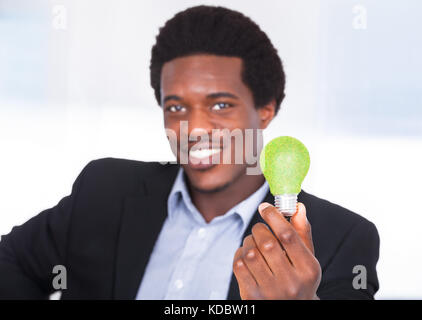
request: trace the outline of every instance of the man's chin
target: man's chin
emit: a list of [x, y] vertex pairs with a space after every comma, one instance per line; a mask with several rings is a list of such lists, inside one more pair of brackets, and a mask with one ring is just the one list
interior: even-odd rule
[[224, 190], [229, 186], [230, 186], [231, 182], [227, 182], [227, 183], [217, 186], [197, 186], [193, 184], [190, 184], [190, 187], [197, 192], [205, 194], [211, 194], [223, 191]]
[[[214, 164], [214, 165], [203, 169], [197, 168], [193, 168], [189, 165], [182, 165], [185, 172], [185, 177], [190, 181], [187, 181], [190, 187], [197, 192], [209, 194], [213, 193], [220, 192], [228, 188], [238, 177], [237, 175], [233, 176], [233, 173], [236, 172], [235, 167], [219, 164]], [[243, 174], [240, 171], [239, 176]]]

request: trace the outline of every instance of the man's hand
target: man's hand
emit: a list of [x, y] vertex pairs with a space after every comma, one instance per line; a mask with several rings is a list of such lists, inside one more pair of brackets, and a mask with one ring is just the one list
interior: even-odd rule
[[290, 224], [277, 209], [268, 203], [262, 203], [258, 209], [262, 217], [270, 227], [273, 232], [263, 223], [258, 223], [253, 226], [252, 233], [244, 239], [243, 245], [235, 253], [233, 264], [233, 270], [239, 285], [241, 299], [251, 300], [263, 299], [268, 300], [291, 299], [318, 299], [316, 294], [321, 278], [321, 270], [319, 261], [315, 258], [310, 225], [306, 217], [306, 209], [302, 203], [298, 203], [298, 211], [292, 216]]

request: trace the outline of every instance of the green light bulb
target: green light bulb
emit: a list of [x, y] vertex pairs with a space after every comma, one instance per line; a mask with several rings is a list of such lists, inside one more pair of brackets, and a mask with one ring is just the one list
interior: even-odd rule
[[275, 198], [275, 206], [287, 217], [293, 216], [297, 209], [297, 196], [301, 189], [301, 185], [308, 171], [310, 163], [309, 153], [306, 147], [298, 140], [292, 137], [286, 136], [282, 136], [272, 140], [265, 146], [260, 155], [260, 163], [261, 169], [270, 187], [270, 191]]

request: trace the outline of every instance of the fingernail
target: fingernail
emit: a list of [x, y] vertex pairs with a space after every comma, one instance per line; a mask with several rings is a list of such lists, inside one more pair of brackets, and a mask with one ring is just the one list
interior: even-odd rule
[[266, 208], [272, 205], [266, 202], [264, 202], [260, 204], [258, 208], [259, 211], [261, 212]]

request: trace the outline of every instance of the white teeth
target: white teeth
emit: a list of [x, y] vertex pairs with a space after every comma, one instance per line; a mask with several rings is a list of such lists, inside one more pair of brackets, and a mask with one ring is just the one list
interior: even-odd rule
[[192, 157], [199, 159], [207, 158], [213, 155], [217, 154], [221, 152], [221, 149], [199, 149], [201, 150], [190, 151], [189, 155]]

